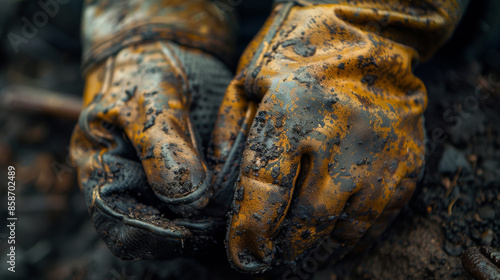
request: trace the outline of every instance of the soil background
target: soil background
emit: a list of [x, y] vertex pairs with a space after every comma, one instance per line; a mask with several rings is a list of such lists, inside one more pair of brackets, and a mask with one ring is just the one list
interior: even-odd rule
[[[428, 138], [426, 172], [411, 201], [377, 243], [363, 255], [351, 256], [336, 265], [324, 268], [309, 279], [471, 279], [461, 266], [461, 256], [468, 247], [479, 245], [500, 246], [500, 20], [500, 1], [489, 0], [473, 3], [453, 37], [433, 59], [417, 68], [417, 73], [428, 86], [429, 104], [425, 117]], [[76, 173], [68, 159], [68, 142], [77, 119], [71, 116], [36, 112], [29, 106], [15, 108], [6, 105], [3, 99], [0, 103], [0, 175], [0, 185], [7, 186], [7, 166], [16, 166], [16, 199], [18, 220], [16, 230], [16, 273], [9, 272], [6, 265], [7, 229], [0, 229], [0, 279], [244, 279], [250, 277], [237, 274], [229, 268], [223, 252], [212, 252], [199, 259], [178, 259], [167, 261], [124, 262], [114, 257], [100, 240], [91, 225], [83, 199], [75, 179]], [[29, 86], [33, 94], [39, 94], [41, 89], [62, 94], [77, 101], [83, 90], [83, 83], [80, 73], [80, 56], [79, 23], [82, 1], [69, 1], [31, 38], [17, 47], [13, 46], [10, 34], [20, 34], [25, 18], [30, 21], [40, 8], [35, 1], [7, 1], [0, 10], [0, 98], [7, 93], [14, 91], [16, 85]], [[269, 1], [244, 1], [237, 6], [241, 22], [239, 44], [240, 53], [265, 19], [270, 7]], [[7, 197], [6, 188], [0, 189], [1, 219], [5, 222]]]

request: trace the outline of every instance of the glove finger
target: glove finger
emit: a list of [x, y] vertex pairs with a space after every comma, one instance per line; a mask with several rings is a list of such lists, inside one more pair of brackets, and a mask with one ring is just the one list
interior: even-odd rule
[[[289, 265], [295, 266], [297, 262], [321, 245], [322, 253], [314, 252], [322, 258], [316, 261], [325, 261], [331, 253], [333, 260], [341, 259], [345, 253], [350, 251], [369, 228], [371, 238], [367, 238], [372, 242], [383, 231], [405, 203], [409, 200], [416, 183], [415, 179], [405, 179], [400, 182], [395, 181], [383, 183], [398, 186], [397, 188], [382, 186], [371, 186], [366, 182], [357, 183], [353, 178], [358, 178], [354, 172], [351, 176], [331, 170], [329, 175], [320, 175], [329, 171], [321, 173], [312, 168], [309, 177], [306, 178], [297, 191], [285, 223], [282, 235], [276, 243], [283, 245], [284, 250], [278, 250], [284, 253], [276, 259], [281, 259]], [[326, 162], [320, 158], [314, 162]], [[359, 174], [367, 173], [361, 170]], [[374, 190], [384, 190], [378, 193]]]
[[[216, 191], [217, 195], [213, 200], [220, 205], [229, 201], [233, 194], [234, 183], [239, 173], [239, 167], [247, 135], [256, 114], [260, 98], [253, 95], [249, 90], [248, 79], [258, 72], [247, 73], [251, 66], [255, 53], [259, 52], [260, 43], [266, 34], [266, 30], [272, 25], [273, 21], [267, 20], [254, 38], [247, 46], [239, 60], [236, 77], [232, 81], [228, 87], [224, 98], [220, 107], [212, 139], [212, 147], [209, 153], [216, 176], [213, 186]], [[256, 99], [247, 98], [249, 95]]]
[[279, 228], [287, 212], [300, 169], [301, 157], [306, 151], [305, 147], [293, 143], [283, 131], [283, 114], [274, 110], [275, 106], [272, 99], [265, 99], [261, 104], [257, 114], [250, 130], [243, 157], [239, 181], [236, 186], [226, 242], [229, 260], [237, 269], [248, 272], [257, 272], [265, 270], [269, 267], [274, 257], [274, 247], [272, 240]]
[[[417, 182], [414, 178], [396, 179], [391, 182], [388, 180], [381, 183], [386, 186], [375, 186], [375, 189], [382, 189], [382, 191], [374, 193], [370, 188], [364, 188], [350, 198], [347, 205], [341, 215], [341, 219], [337, 221], [330, 237], [338, 244], [339, 248], [335, 250], [330, 261], [336, 261], [342, 258], [348, 253], [352, 251], [355, 246], [360, 246], [359, 248], [366, 246], [368, 242], [372, 243], [386, 228], [397, 214], [401, 208], [410, 199]], [[364, 236], [365, 242], [358, 244]], [[378, 225], [371, 230], [374, 225]]]
[[[173, 211], [188, 216], [195, 213], [206, 205], [210, 196], [211, 173], [204, 160], [201, 145], [189, 117], [190, 103], [189, 97], [190, 93], [188, 79], [177, 54], [183, 52], [175, 45], [165, 42], [158, 42], [150, 45], [140, 46], [132, 50], [120, 52], [116, 60], [125, 63], [135, 62], [130, 66], [138, 69], [127, 73], [137, 73], [132, 77], [128, 76], [120, 77], [120, 73], [115, 73], [115, 79], [119, 81], [129, 81], [130, 85], [125, 90], [130, 99], [126, 103], [134, 102], [138, 104], [138, 109], [119, 113], [123, 116], [121, 125], [134, 146], [141, 160], [149, 182], [159, 199], [166, 203]], [[197, 56], [202, 54], [192, 54]]]
[[332, 231], [336, 221], [350, 196], [360, 188], [356, 187], [347, 187], [339, 183], [335, 183], [329, 175], [329, 169], [332, 152], [325, 153], [316, 148], [314, 152], [310, 152], [302, 156], [300, 164], [300, 169], [291, 205], [286, 217], [281, 226], [279, 236], [275, 239], [275, 243], [279, 247], [275, 250], [280, 253], [276, 256], [275, 263], [278, 266], [296, 266], [296, 261], [300, 260], [300, 257], [307, 255], [309, 249], [314, 249]]
[[239, 172], [240, 163], [247, 135], [255, 115], [257, 108], [257, 103], [253, 101], [248, 100], [244, 91], [244, 82], [241, 75], [233, 80], [228, 87], [223, 100], [221, 104], [213, 133], [212, 142], [212, 147], [209, 156], [216, 174], [216, 177], [213, 186], [216, 193], [214, 200], [220, 203], [227, 203], [231, 198], [233, 194], [233, 188], [236, 177]]
[[384, 209], [380, 215], [366, 232], [359, 240], [355, 246], [348, 254], [356, 255], [366, 251], [369, 248], [374, 245], [376, 241], [400, 213], [402, 208], [408, 203], [412, 196], [417, 183], [417, 178], [406, 178], [402, 180]]

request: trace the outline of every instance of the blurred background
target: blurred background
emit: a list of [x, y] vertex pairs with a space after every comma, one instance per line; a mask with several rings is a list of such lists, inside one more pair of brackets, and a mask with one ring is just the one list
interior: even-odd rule
[[[221, 264], [190, 260], [123, 262], [115, 258], [98, 238], [89, 221], [87, 210], [75, 179], [76, 173], [68, 158], [69, 139], [79, 114], [83, 82], [80, 72], [80, 20], [82, 0], [59, 0], [58, 11], [49, 15], [37, 1], [2, 0], [0, 11], [0, 185], [0, 207], [4, 224], [7, 214], [7, 167], [13, 165], [16, 170], [16, 274], [7, 270], [8, 230], [0, 225], [0, 279], [237, 279]], [[486, 0], [473, 2], [454, 36], [433, 60], [416, 69], [428, 87], [430, 103], [426, 116], [428, 160], [426, 175], [411, 202], [393, 225], [370, 251], [361, 256], [351, 257], [337, 265], [324, 267], [313, 279], [470, 279], [460, 265], [460, 257], [464, 250], [474, 245], [500, 246], [500, 1]], [[240, 19], [239, 52], [243, 49], [267, 17], [271, 1], [244, 1], [232, 1]]]

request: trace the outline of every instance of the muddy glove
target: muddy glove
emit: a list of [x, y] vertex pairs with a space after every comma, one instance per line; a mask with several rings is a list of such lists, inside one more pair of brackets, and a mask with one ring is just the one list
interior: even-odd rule
[[229, 259], [237, 269], [247, 272], [262, 272], [275, 265], [296, 265], [326, 239], [320, 256], [331, 255], [333, 259], [339, 259], [353, 248], [363, 236], [378, 236], [411, 196], [423, 169], [425, 156], [423, 117], [427, 102], [426, 90], [421, 80], [414, 76], [413, 69], [419, 60], [427, 60], [451, 34], [465, 5], [456, 1], [423, 1], [280, 1], [264, 26], [242, 56], [236, 78], [231, 82], [220, 110], [214, 134], [215, 154], [224, 158], [239, 132], [246, 130], [242, 124], [249, 124], [256, 103], [260, 103], [248, 135], [242, 161], [239, 181], [236, 185], [226, 242]]
[[479, 280], [483, 280], [500, 279], [500, 250], [497, 250], [491, 247], [472, 247], [467, 250], [462, 256], [462, 264], [465, 269], [474, 279]]
[[71, 141], [71, 157], [78, 171], [78, 179], [91, 215], [95, 228], [114, 254], [124, 259], [145, 259], [174, 257], [181, 253], [199, 250], [212, 240], [212, 236], [217, 227], [225, 223], [223, 216], [218, 219], [205, 216], [202, 210], [210, 200], [212, 175], [204, 158], [204, 139], [209, 139], [221, 100], [232, 75], [222, 61], [229, 60], [232, 51], [230, 19], [208, 1], [197, 0], [167, 1], [152, 0], [104, 1], [86, 1], [84, 20], [84, 72], [86, 81], [83, 109]]

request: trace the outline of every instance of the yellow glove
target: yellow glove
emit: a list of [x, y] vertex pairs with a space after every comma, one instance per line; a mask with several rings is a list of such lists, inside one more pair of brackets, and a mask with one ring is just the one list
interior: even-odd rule
[[215, 154], [224, 159], [238, 132], [246, 131], [245, 125], [251, 125], [242, 160], [239, 180], [235, 187], [234, 200], [226, 240], [229, 260], [237, 269], [247, 272], [262, 272], [274, 266], [295, 265], [324, 239], [331, 238], [334, 248], [329, 252], [334, 259], [339, 259], [352, 249], [364, 235], [375, 237], [380, 234], [410, 198], [423, 169], [425, 157], [423, 115], [427, 102], [426, 90], [421, 80], [414, 76], [413, 70], [419, 60], [426, 60], [450, 36], [463, 8], [455, 1], [339, 1], [278, 1], [266, 23], [242, 56], [236, 78], [231, 82], [220, 110], [214, 134]]
[[114, 254], [124, 259], [138, 259], [167, 258], [199, 250], [209, 243], [216, 229], [225, 223], [224, 217], [211, 217], [202, 211], [207, 205], [212, 194], [211, 184], [212, 174], [204, 158], [204, 144], [201, 139], [209, 139], [223, 94], [232, 75], [220, 60], [229, 60], [232, 51], [230, 20], [221, 16], [216, 6], [205, 0], [173, 1], [148, 0], [112, 1], [86, 1], [84, 20], [84, 72], [86, 81], [83, 109], [71, 141], [71, 157], [78, 171], [78, 178], [95, 228]]

